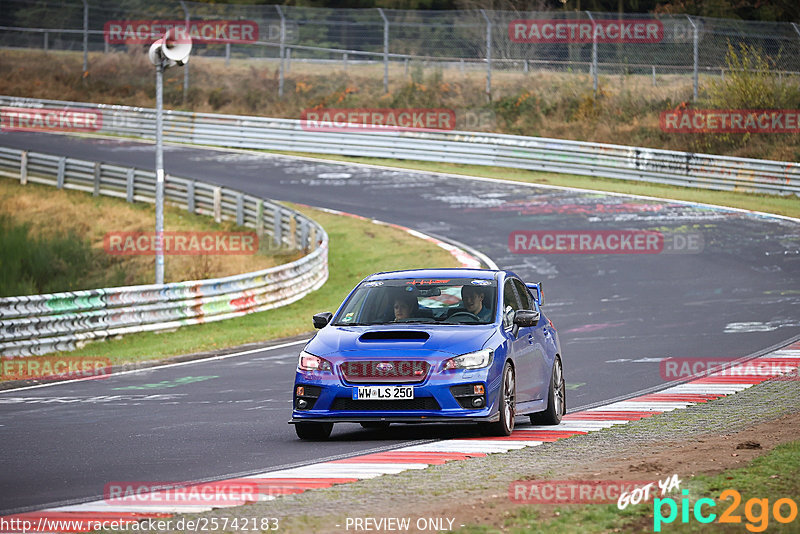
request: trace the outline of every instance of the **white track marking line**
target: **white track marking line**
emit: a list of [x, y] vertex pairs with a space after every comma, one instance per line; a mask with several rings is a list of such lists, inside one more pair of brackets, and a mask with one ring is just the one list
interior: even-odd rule
[[[285, 348], [303, 343], [307, 343], [311, 338], [285, 343], [278, 345], [254, 349], [223, 355], [206, 358], [201, 358], [189, 361], [172, 363], [137, 369], [117, 372], [113, 372], [107, 377], [110, 378], [136, 373], [142, 373], [148, 371], [214, 361], [219, 361], [235, 357], [243, 356], [259, 352], [263, 352]], [[69, 384], [90, 380], [96, 380], [96, 377], [82, 378], [34, 385], [0, 391], [0, 394], [25, 390]]]
[[542, 431], [568, 431], [589, 432], [613, 426], [616, 424], [626, 423], [626, 420], [612, 421], [603, 420], [599, 421], [571, 419], [556, 426], [550, 426], [542, 425], [518, 427], [516, 430], [525, 431], [529, 430]]
[[383, 463], [373, 462], [365, 462], [361, 463], [355, 462], [350, 462], [323, 464], [316, 465], [328, 465], [332, 467], [339, 467], [344, 470], [349, 471], [362, 472], [370, 472], [374, 471], [389, 472], [399, 471], [411, 469], [426, 469], [430, 464], [415, 462], [387, 462]]
[[725, 384], [703, 383], [688, 383], [675, 386], [658, 392], [659, 393], [678, 393], [701, 394], [719, 394], [726, 395], [733, 394], [753, 386], [755, 384]]
[[200, 513], [211, 510], [216, 507], [229, 507], [234, 505], [219, 504], [209, 505], [184, 505], [164, 503], [155, 504], [135, 504], [127, 505], [117, 504], [113, 505], [102, 501], [94, 501], [86, 503], [45, 509], [42, 511], [53, 512], [127, 512], [150, 513], [170, 512], [175, 513]]
[[345, 463], [339, 464], [323, 463], [278, 471], [263, 473], [260, 478], [370, 478], [384, 474], [395, 474], [410, 469], [422, 469], [427, 468], [428, 464], [376, 464], [372, 463], [356, 464]]
[[687, 401], [644, 402], [634, 401], [621, 401], [609, 405], [586, 410], [591, 413], [597, 411], [607, 412], [620, 411], [670, 411], [676, 409], [685, 408], [696, 403]]
[[511, 449], [520, 449], [527, 446], [514, 441], [501, 441], [502, 445], [495, 445], [494, 442], [489, 442], [477, 440], [448, 440], [446, 441], [412, 446], [399, 449], [400, 451], [413, 452], [455, 452], [468, 453], [477, 452], [486, 453], [505, 452]]
[[800, 358], [800, 349], [784, 349], [759, 357], [762, 358]]
[[[622, 425], [626, 424], [631, 421], [627, 419], [605, 419], [599, 420], [587, 418], [588, 419], [580, 419], [581, 412], [578, 413], [574, 414], [576, 418], [574, 419], [570, 419], [569, 422], [584, 424], [598, 423], [597, 429], [599, 430], [605, 428], [618, 425]], [[591, 431], [595, 430], [593, 427]], [[602, 423], [602, 426], [599, 424]]]

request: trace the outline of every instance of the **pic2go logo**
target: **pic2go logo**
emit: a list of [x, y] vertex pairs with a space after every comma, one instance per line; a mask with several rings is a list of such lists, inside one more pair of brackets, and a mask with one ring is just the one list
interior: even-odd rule
[[[738, 524], [742, 523], [741, 515], [736, 513], [742, 500], [741, 494], [737, 490], [729, 489], [722, 491], [719, 496], [719, 500], [725, 501], [732, 498], [732, 502], [717, 519], [717, 514], [710, 512], [709, 508], [717, 507], [717, 503], [712, 498], [702, 498], [697, 500], [692, 508], [688, 498], [689, 490], [685, 488], [681, 493], [685, 496], [681, 499], [680, 510], [682, 523], [689, 523], [691, 509], [695, 520], [700, 523], [707, 524], [712, 522]], [[770, 509], [769, 499], [750, 498], [744, 505], [744, 514], [747, 521], [745, 528], [751, 532], [764, 532], [769, 526], [770, 511], [776, 521], [783, 524], [791, 523], [797, 518], [798, 512], [797, 503], [789, 498], [782, 498], [775, 501]], [[653, 532], [661, 532], [663, 524], [671, 524], [677, 519], [678, 511], [678, 505], [673, 498], [654, 498]], [[668, 515], [664, 517], [665, 505], [668, 509]], [[707, 511], [704, 516], [704, 506]], [[784, 513], [788, 508], [788, 513]]]

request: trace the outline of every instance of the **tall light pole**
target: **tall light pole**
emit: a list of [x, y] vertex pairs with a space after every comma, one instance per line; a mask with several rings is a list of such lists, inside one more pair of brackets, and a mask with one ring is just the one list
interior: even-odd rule
[[155, 249], [155, 284], [164, 284], [164, 256], [163, 237], [164, 225], [163, 208], [164, 186], [163, 149], [163, 73], [165, 69], [177, 65], [185, 65], [188, 61], [192, 46], [191, 38], [188, 33], [188, 29], [176, 27], [169, 30], [163, 37], [152, 44], [148, 54], [150, 60], [156, 67], [156, 196], [155, 200], [156, 214]]

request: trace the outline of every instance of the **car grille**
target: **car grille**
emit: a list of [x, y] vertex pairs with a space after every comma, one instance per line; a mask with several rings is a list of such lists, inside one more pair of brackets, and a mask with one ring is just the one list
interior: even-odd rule
[[423, 382], [428, 374], [429, 364], [424, 361], [410, 361], [406, 360], [396, 361], [364, 361], [354, 360], [340, 363], [340, 369], [345, 380], [351, 383], [376, 383], [407, 384]]
[[341, 397], [335, 399], [332, 406], [332, 410], [345, 411], [409, 411], [420, 410], [435, 411], [440, 410], [440, 406], [434, 397], [423, 397], [405, 400], [355, 400]]

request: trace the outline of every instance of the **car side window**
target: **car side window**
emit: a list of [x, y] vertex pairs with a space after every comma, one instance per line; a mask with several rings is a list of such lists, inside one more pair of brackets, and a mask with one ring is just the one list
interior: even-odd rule
[[503, 291], [503, 325], [507, 328], [512, 326], [515, 313], [517, 310], [522, 309], [519, 299], [516, 293], [512, 279], [505, 280]]
[[535, 310], [535, 306], [531, 295], [529, 290], [521, 281], [517, 279], [513, 279], [514, 284], [520, 297], [522, 309], [529, 310]]

